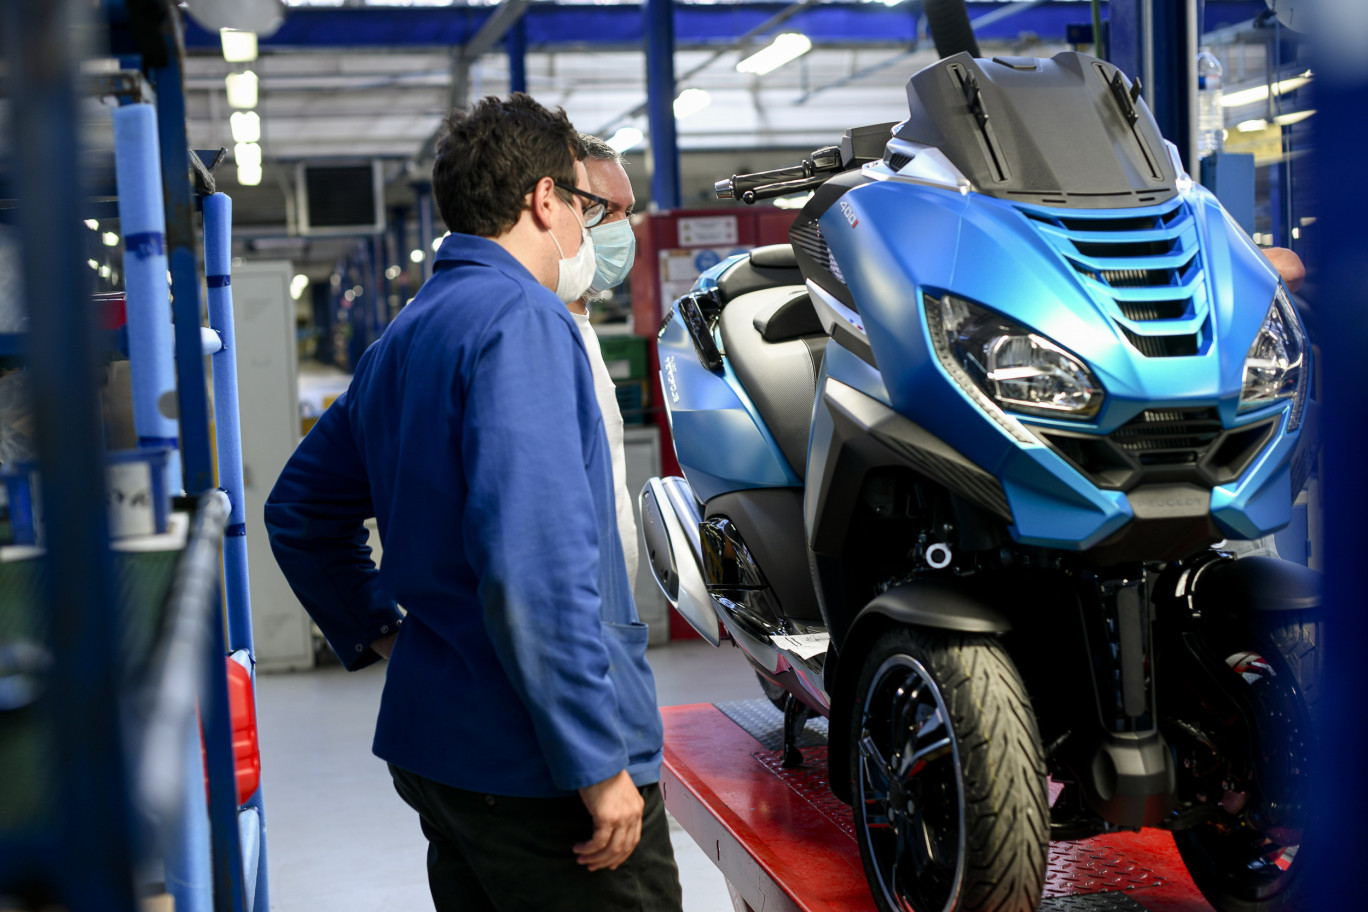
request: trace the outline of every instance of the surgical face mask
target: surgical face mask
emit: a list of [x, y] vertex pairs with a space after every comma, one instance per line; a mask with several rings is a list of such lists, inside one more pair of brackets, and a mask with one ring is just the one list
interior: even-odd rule
[[590, 289], [590, 293], [598, 293], [617, 286], [625, 280], [633, 263], [635, 247], [635, 238], [628, 219], [624, 218], [601, 224], [589, 230], [594, 242], [596, 269]]
[[595, 273], [595, 260], [594, 243], [588, 230], [581, 223], [582, 241], [578, 252], [575, 256], [567, 258], [553, 231], [551, 236], [561, 256], [558, 262], [558, 280], [555, 292], [562, 301], [568, 304], [579, 300], [589, 288]]

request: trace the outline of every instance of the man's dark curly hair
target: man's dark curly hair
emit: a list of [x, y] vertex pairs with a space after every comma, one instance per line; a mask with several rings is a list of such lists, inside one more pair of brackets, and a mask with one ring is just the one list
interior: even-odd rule
[[514, 93], [506, 100], [491, 96], [476, 103], [470, 110], [455, 109], [445, 120], [443, 134], [438, 143], [433, 174], [433, 193], [440, 213], [450, 231], [494, 238], [508, 230], [519, 218], [525, 195], [541, 178], [549, 176], [560, 183], [575, 186], [574, 162], [586, 155], [580, 138], [561, 107], [551, 112], [525, 93]]

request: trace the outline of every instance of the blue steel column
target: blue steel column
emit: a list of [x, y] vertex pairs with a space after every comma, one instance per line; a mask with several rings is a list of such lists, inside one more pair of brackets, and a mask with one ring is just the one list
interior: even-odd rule
[[525, 21], [521, 18], [510, 28], [506, 38], [506, 47], [509, 60], [509, 92], [527, 92], [526, 61], [527, 43]]
[[[1192, 97], [1195, 74], [1196, 39], [1201, 29], [1195, 23], [1195, 0], [1152, 0], [1110, 0], [1107, 6], [1110, 60], [1130, 77], [1140, 77], [1145, 87], [1145, 95], [1164, 137], [1176, 144], [1188, 173], [1197, 176], [1196, 163], [1189, 161], [1194, 134], [1191, 118], [1195, 101]], [[1145, 16], [1147, 8], [1152, 18], [1147, 34]], [[1146, 48], [1152, 51], [1153, 61], [1146, 61]]]
[[[413, 184], [417, 202], [418, 222], [419, 220], [417, 248], [423, 252], [422, 269], [422, 276], [424, 282], [432, 276], [433, 253], [431, 249], [431, 242], [435, 236], [432, 187], [427, 181]], [[406, 251], [402, 256], [409, 256]]]
[[[147, 70], [157, 92], [159, 133], [167, 219], [167, 246], [171, 273], [177, 361], [177, 385], [186, 491], [194, 496], [213, 486], [208, 429], [208, 407], [201, 338], [201, 304], [193, 195], [189, 173], [189, 153], [184, 92], [182, 27], [177, 6], [170, 6], [161, 28], [167, 63]], [[245, 908], [242, 859], [237, 822], [237, 807], [231, 724], [225, 667], [226, 644], [221, 613], [217, 613], [206, 655], [200, 700], [209, 786], [209, 802], [212, 836], [215, 910], [226, 912]]]
[[1320, 285], [1315, 301], [1320, 335], [1324, 419], [1321, 424], [1325, 447], [1323, 463], [1326, 627], [1322, 710], [1319, 772], [1322, 836], [1316, 840], [1320, 850], [1312, 859], [1320, 866], [1303, 873], [1316, 888], [1303, 909], [1345, 909], [1348, 897], [1363, 896], [1362, 809], [1368, 801], [1368, 782], [1363, 775], [1363, 758], [1368, 755], [1368, 691], [1364, 688], [1356, 652], [1368, 639], [1368, 612], [1364, 611], [1363, 559], [1368, 552], [1368, 477], [1363, 458], [1368, 449], [1368, 398], [1363, 395], [1363, 359], [1368, 340], [1368, 286], [1363, 277], [1363, 251], [1368, 248], [1368, 222], [1364, 219], [1363, 200], [1368, 198], [1368, 177], [1361, 162], [1368, 131], [1362, 112], [1368, 109], [1368, 71], [1363, 66], [1363, 49], [1368, 46], [1368, 23], [1360, 13], [1360, 0], [1325, 0], [1311, 9], [1321, 17], [1314, 67], [1316, 108], [1312, 166], [1318, 178], [1315, 236]]
[[59, 0], [42, 3], [6, 0], [0, 38], [5, 45], [10, 116], [11, 176], [22, 200], [18, 214], [30, 331], [29, 365], [46, 520], [45, 597], [48, 608], [48, 641], [55, 663], [44, 699], [54, 740], [52, 779], [43, 797], [55, 811], [27, 844], [12, 844], [0, 837], [0, 894], [24, 881], [45, 883], [58, 891], [55, 902], [75, 912], [94, 909], [134, 912], [133, 851], [127, 777], [120, 721], [117, 616], [108, 550], [101, 434], [97, 409], [97, 344], [90, 298], [90, 272], [81, 261], [82, 202], [76, 43], [84, 33], [84, 4]]
[[650, 151], [652, 156], [651, 201], [657, 211], [680, 207], [679, 153], [673, 104], [675, 92], [673, 0], [645, 0], [645, 29], [647, 37], [647, 101]]
[[315, 283], [310, 286], [310, 291], [317, 342], [314, 359], [321, 363], [336, 366], [336, 354], [333, 338], [335, 327], [336, 307], [334, 301], [334, 293], [329, 283]]
[[372, 340], [379, 337], [388, 323], [388, 297], [386, 293], [386, 280], [384, 276], [384, 234], [376, 234], [369, 239], [369, 254], [370, 267], [367, 278], [370, 284], [367, 293], [372, 296]]

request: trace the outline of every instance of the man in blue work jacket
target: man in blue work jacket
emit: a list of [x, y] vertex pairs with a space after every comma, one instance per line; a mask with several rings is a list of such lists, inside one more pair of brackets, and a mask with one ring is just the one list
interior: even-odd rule
[[[321, 418], [286, 465], [265, 508], [272, 549], [291, 586], [349, 670], [390, 657], [373, 748], [387, 762], [401, 797], [417, 811], [427, 839], [430, 888], [438, 910], [678, 910], [680, 889], [659, 788], [663, 730], [645, 652], [648, 632], [636, 615], [617, 529], [610, 458], [584, 345], [565, 304], [585, 293], [596, 265], [587, 229], [603, 217], [604, 201], [587, 192], [582, 143], [562, 110], [552, 113], [523, 94], [488, 99], [448, 117], [433, 173], [434, 196], [451, 233], [437, 251], [433, 276], [359, 361], [350, 387]], [[374, 515], [385, 551], [382, 569], [372, 563], [362, 522]]]

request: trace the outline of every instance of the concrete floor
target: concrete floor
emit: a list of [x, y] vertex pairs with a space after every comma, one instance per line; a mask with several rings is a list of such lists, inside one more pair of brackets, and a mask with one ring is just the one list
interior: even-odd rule
[[[333, 666], [300, 673], [261, 675], [258, 682], [258, 708], [268, 846], [271, 908], [283, 912], [307, 912], [325, 908], [333, 912], [413, 912], [431, 907], [424, 863], [426, 848], [415, 814], [396, 796], [384, 763], [369, 752], [384, 674], [383, 664], [352, 674]], [[756, 698], [760, 693], [754, 674], [739, 653], [729, 646], [714, 648], [694, 639], [651, 649], [648, 655], [657, 678], [661, 706]], [[724, 880], [711, 860], [672, 819], [672, 834], [683, 887], [685, 912], [733, 912]]]

